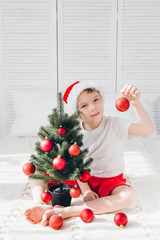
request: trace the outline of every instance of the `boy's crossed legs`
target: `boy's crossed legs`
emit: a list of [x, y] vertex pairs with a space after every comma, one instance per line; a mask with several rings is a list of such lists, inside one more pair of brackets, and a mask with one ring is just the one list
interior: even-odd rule
[[[58, 214], [62, 214], [63, 219], [69, 218], [72, 217], [80, 216], [81, 211], [86, 208], [90, 208], [93, 212], [96, 215], [109, 213], [117, 211], [128, 207], [132, 205], [136, 200], [136, 194], [133, 188], [123, 185], [124, 186], [119, 186], [113, 190], [109, 196], [98, 198], [94, 200], [77, 205], [65, 207], [59, 206], [58, 205], [53, 208], [52, 206], [44, 205], [40, 205], [27, 210], [25, 212], [26, 219], [30, 222], [35, 224], [41, 221], [44, 226], [48, 225], [49, 219], [52, 215]], [[52, 208], [54, 209], [49, 209]]]

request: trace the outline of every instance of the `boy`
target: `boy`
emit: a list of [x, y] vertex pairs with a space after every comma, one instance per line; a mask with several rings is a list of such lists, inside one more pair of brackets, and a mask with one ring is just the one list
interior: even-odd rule
[[[78, 182], [82, 192], [84, 203], [79, 205], [66, 207], [56, 206], [52, 209], [48, 209], [52, 207], [45, 205], [37, 206], [31, 209], [28, 209], [25, 213], [27, 220], [33, 223], [36, 223], [42, 220], [44, 226], [48, 225], [49, 218], [53, 215], [61, 213], [64, 219], [75, 216], [80, 216], [80, 212], [85, 208], [89, 208], [96, 214], [100, 214], [114, 212], [130, 206], [136, 201], [136, 195], [134, 189], [130, 186], [126, 184], [126, 179], [123, 178], [124, 167], [123, 152], [123, 140], [128, 138], [131, 136], [148, 136], [152, 134], [154, 130], [151, 120], [141, 104], [139, 100], [140, 96], [140, 91], [135, 86], [129, 85], [125, 85], [121, 92], [129, 101], [133, 108], [138, 118], [138, 123], [131, 123], [128, 121], [120, 118], [108, 116], [104, 116], [104, 109], [103, 105], [104, 97], [102, 90], [92, 82], [76, 82], [67, 89], [64, 95], [64, 101], [69, 105], [69, 109], [73, 111], [79, 110], [81, 112], [80, 116], [84, 137], [84, 147], [90, 149], [86, 157], [92, 157], [94, 160], [90, 167], [91, 171], [91, 177], [87, 183]], [[41, 189], [38, 193], [40, 197]]]

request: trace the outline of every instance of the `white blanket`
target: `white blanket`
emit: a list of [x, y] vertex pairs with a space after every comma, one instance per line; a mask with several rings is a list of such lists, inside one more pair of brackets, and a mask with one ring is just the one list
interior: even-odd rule
[[[24, 210], [33, 204], [29, 185], [27, 182], [27, 177], [23, 174], [22, 169], [23, 164], [29, 160], [30, 155], [34, 148], [35, 138], [20, 138], [8, 137], [0, 142], [0, 240], [51, 240], [62, 240], [66, 239], [83, 240], [95, 240], [99, 239], [104, 240], [120, 239], [133, 240], [145, 240], [143, 239], [154, 240], [159, 239], [160, 233], [160, 138], [146, 138], [136, 137], [130, 140], [125, 143], [125, 153], [126, 171], [125, 176], [129, 182], [136, 190], [138, 199], [134, 206], [131, 207], [122, 211], [128, 215], [128, 223], [124, 229], [120, 229], [115, 225], [113, 220], [115, 213], [96, 215], [94, 219], [91, 223], [83, 223], [79, 217], [77, 217], [65, 220], [63, 226], [60, 230], [54, 230], [48, 227], [44, 227], [40, 224], [33, 225], [26, 221], [23, 215]], [[78, 198], [80, 199], [72, 200], [72, 204], [76, 204], [82, 202], [82, 197]]]

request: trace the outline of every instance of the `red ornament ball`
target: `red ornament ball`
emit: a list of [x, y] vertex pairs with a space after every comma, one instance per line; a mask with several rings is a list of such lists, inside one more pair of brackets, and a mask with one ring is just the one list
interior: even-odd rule
[[70, 155], [75, 156], [79, 155], [80, 151], [80, 149], [78, 145], [74, 144], [69, 147], [69, 151]]
[[121, 228], [122, 228], [128, 223], [128, 219], [126, 215], [127, 214], [125, 214], [121, 212], [119, 213], [118, 213], [114, 216], [114, 220], [115, 224]]
[[35, 166], [31, 163], [26, 163], [25, 165], [24, 163], [23, 169], [23, 173], [28, 176], [34, 173], [36, 169], [35, 170]]
[[90, 176], [90, 172], [86, 170], [85, 169], [83, 173], [82, 173], [80, 178], [78, 179], [82, 182], [87, 182], [89, 180]]
[[41, 200], [46, 203], [51, 201], [52, 197], [52, 195], [48, 192], [43, 192], [41, 195]]
[[62, 170], [66, 165], [66, 163], [65, 159], [60, 157], [55, 157], [57, 158], [54, 158], [52, 163], [54, 168], [58, 170]]
[[93, 220], [94, 216], [93, 211], [90, 209], [83, 209], [80, 214], [81, 220], [87, 223], [91, 222]]
[[58, 133], [61, 135], [64, 135], [66, 131], [63, 127], [61, 127], [58, 129]]
[[118, 111], [124, 112], [128, 110], [130, 106], [130, 104], [127, 98], [121, 97], [123, 98], [120, 98], [116, 101], [115, 105]]
[[40, 147], [42, 151], [46, 152], [50, 151], [53, 147], [52, 141], [49, 139], [45, 139], [41, 141], [43, 142], [40, 143]]
[[70, 190], [70, 196], [74, 198], [78, 198], [81, 194], [81, 192], [80, 188], [76, 187], [72, 187]]
[[49, 226], [54, 229], [57, 230], [62, 227], [63, 223], [63, 220], [61, 216], [57, 215], [52, 215], [49, 220]]

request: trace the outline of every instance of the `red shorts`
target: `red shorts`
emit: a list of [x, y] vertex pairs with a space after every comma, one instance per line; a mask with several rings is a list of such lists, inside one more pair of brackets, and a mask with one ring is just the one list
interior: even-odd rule
[[[92, 176], [90, 178], [88, 182], [89, 185], [92, 191], [96, 192], [99, 196], [100, 197], [102, 197], [110, 195], [112, 191], [116, 188], [120, 186], [126, 186], [131, 187], [130, 185], [126, 184], [126, 180], [127, 179], [123, 178], [123, 173], [115, 177], [107, 178], [103, 178]], [[78, 185], [79, 184], [75, 181], [71, 180], [68, 180], [64, 183], [73, 186], [76, 184]]]
[[89, 185], [92, 191], [96, 192], [99, 196], [100, 197], [102, 197], [110, 195], [113, 190], [118, 187], [124, 185], [130, 187], [131, 187], [130, 185], [126, 184], [126, 180], [127, 179], [123, 178], [123, 173], [115, 177], [107, 178], [103, 178], [92, 176], [90, 178], [88, 182]]

